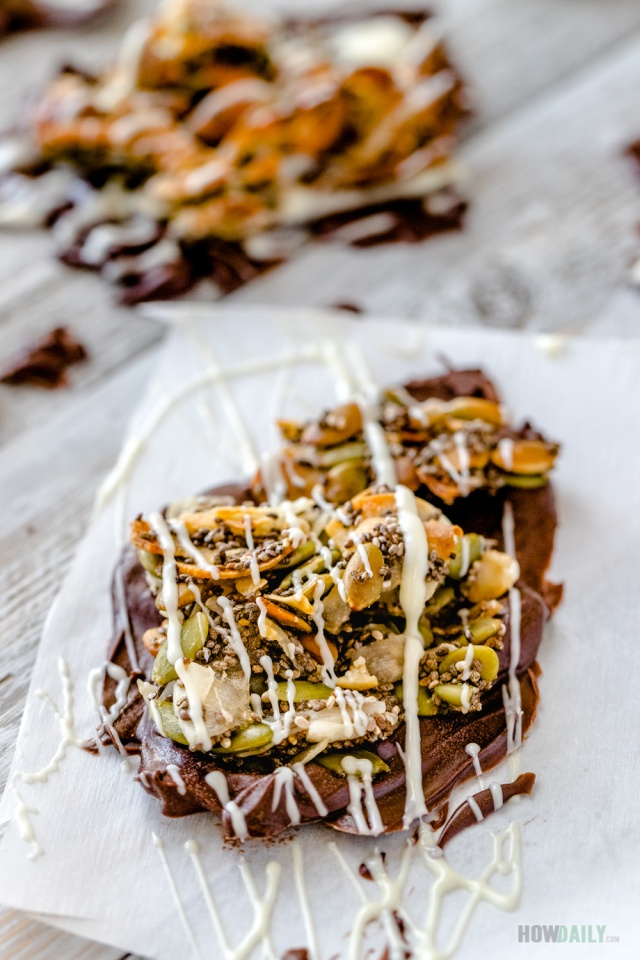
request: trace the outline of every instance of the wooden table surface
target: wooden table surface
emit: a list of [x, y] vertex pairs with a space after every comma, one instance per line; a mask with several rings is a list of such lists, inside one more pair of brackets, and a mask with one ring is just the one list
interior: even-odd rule
[[[355, 251], [329, 245], [305, 248], [295, 260], [235, 294], [235, 301], [331, 305], [348, 300], [372, 311], [415, 318], [417, 322], [480, 323], [530, 329], [635, 336], [640, 332], [640, 294], [628, 283], [628, 266], [640, 252], [640, 185], [623, 153], [625, 144], [640, 135], [640, 3], [629, 0], [439, 0], [451, 47], [474, 91], [477, 112], [461, 152], [468, 171], [467, 191], [473, 203], [466, 230], [418, 245]], [[114, 460], [131, 413], [151, 373], [163, 331], [155, 322], [113, 305], [112, 292], [94, 275], [67, 270], [52, 258], [50, 238], [41, 233], [0, 234], [0, 358], [7, 358], [35, 336], [61, 323], [68, 325], [90, 349], [90, 361], [72, 370], [70, 388], [52, 393], [29, 388], [0, 387], [0, 758], [0, 790], [5, 784], [42, 625], [87, 521], [97, 485]], [[26, 97], [60, 64], [68, 60], [93, 66], [114, 51], [124, 26], [145, 8], [127, 2], [106, 25], [80, 32], [36, 33], [9, 38], [0, 44], [0, 124], [5, 127], [16, 117]], [[0, 960], [117, 960], [122, 952], [66, 935], [0, 906]]]

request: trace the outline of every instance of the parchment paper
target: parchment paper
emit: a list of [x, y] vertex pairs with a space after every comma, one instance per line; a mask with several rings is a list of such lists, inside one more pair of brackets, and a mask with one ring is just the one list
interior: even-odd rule
[[[273, 356], [329, 336], [358, 341], [380, 385], [437, 371], [442, 354], [456, 365], [481, 365], [496, 381], [516, 420], [526, 416], [564, 445], [555, 480], [561, 520], [552, 573], [566, 583], [565, 599], [540, 649], [542, 702], [538, 720], [523, 750], [522, 768], [538, 774], [533, 796], [458, 837], [447, 850], [452, 862], [474, 876], [491, 860], [490, 832], [516, 819], [523, 824], [525, 885], [521, 907], [512, 915], [481, 904], [459, 957], [574, 956], [577, 946], [518, 944], [518, 924], [602, 925], [621, 942], [582, 947], [580, 954], [615, 960], [639, 955], [640, 939], [634, 914], [640, 892], [638, 795], [640, 760], [638, 737], [638, 583], [640, 572], [640, 513], [638, 503], [640, 388], [640, 342], [570, 340], [553, 356], [533, 336], [466, 329], [428, 329], [405, 323], [256, 308], [207, 307], [201, 332], [224, 370], [251, 357]], [[97, 757], [73, 748], [47, 784], [19, 785], [22, 800], [40, 812], [31, 816], [45, 854], [28, 861], [28, 847], [10, 822], [0, 846], [0, 901], [71, 931], [159, 960], [187, 960], [192, 955], [150, 835], [155, 831], [162, 838], [204, 957], [221, 957], [184, 844], [189, 837], [201, 842], [206, 869], [232, 944], [238, 943], [251, 924], [252, 912], [237, 869], [238, 853], [223, 847], [215, 817], [202, 814], [175, 822], [161, 817], [158, 806], [123, 769], [114, 750]], [[102, 663], [111, 627], [109, 584], [117, 550], [114, 530], [126, 518], [239, 474], [237, 435], [221, 428], [229, 398], [211, 388], [206, 411], [203, 396], [186, 400], [161, 423], [136, 465], [125, 504], [116, 500], [97, 512], [46, 624], [18, 741], [14, 770], [35, 771], [50, 761], [60, 738], [50, 703], [33, 695], [39, 688], [61, 701], [57, 657], [67, 659], [74, 685], [76, 730], [89, 737], [97, 722], [86, 685], [88, 671]], [[356, 892], [326, 845], [333, 838], [355, 870], [374, 845], [389, 850], [391, 870], [403, 840], [341, 837], [320, 826], [298, 832], [322, 959], [346, 953], [347, 938], [358, 903]], [[271, 371], [228, 384], [259, 448], [266, 449], [274, 440], [269, 423], [278, 412], [307, 416], [334, 399], [334, 385], [323, 368], [309, 363], [286, 374]], [[307, 942], [291, 869], [291, 845], [248, 843], [244, 851], [260, 891], [267, 861], [277, 860], [283, 867], [273, 929], [275, 956]], [[184, 325], [168, 339], [156, 378], [134, 418], [134, 425], [144, 421], [169, 391], [182, 385], [213, 361], [191, 323], [187, 337]], [[421, 873], [410, 898], [416, 917], [427, 912], [428, 884]], [[9, 790], [0, 809], [0, 819], [12, 816], [15, 800]], [[365, 895], [375, 896], [375, 885], [359, 880]], [[383, 945], [382, 931], [373, 929], [370, 943]]]

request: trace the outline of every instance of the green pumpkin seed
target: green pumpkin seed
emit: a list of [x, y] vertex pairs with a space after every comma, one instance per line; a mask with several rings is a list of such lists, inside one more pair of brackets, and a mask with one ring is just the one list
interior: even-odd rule
[[437, 589], [433, 596], [428, 602], [427, 607], [430, 615], [434, 616], [455, 599], [455, 589], [449, 585], [440, 585]]
[[330, 503], [341, 504], [345, 503], [364, 490], [368, 485], [369, 479], [367, 471], [362, 460], [346, 460], [331, 468], [326, 478], [324, 492], [324, 496]]
[[305, 540], [290, 554], [286, 557], [273, 569], [280, 570], [288, 570], [296, 567], [308, 560], [316, 553], [316, 544], [311, 540]]
[[384, 581], [383, 570], [385, 563], [381, 550], [368, 541], [361, 545], [351, 557], [345, 570], [344, 581], [346, 599], [349, 606], [352, 610], [359, 611], [369, 607], [379, 599], [382, 592]]
[[503, 473], [502, 478], [505, 485], [515, 488], [526, 489], [534, 489], [544, 487], [548, 482], [548, 476], [544, 474], [528, 475]]
[[473, 640], [479, 643], [483, 643], [491, 637], [501, 632], [502, 625], [502, 621], [496, 618], [482, 617], [469, 622], [468, 629], [472, 636]]
[[[209, 624], [206, 615], [201, 612], [194, 614], [182, 625], [181, 634], [181, 644], [183, 652], [185, 658], [193, 660], [197, 654], [203, 647], [208, 635]], [[152, 673], [152, 681], [159, 686], [163, 686], [172, 681], [177, 679], [177, 674], [174, 667], [169, 661], [167, 655], [168, 644], [166, 640], [161, 647], [154, 662]]]
[[[454, 555], [449, 562], [448, 567], [449, 576], [455, 579], [460, 579], [467, 574], [473, 563], [481, 557], [484, 549], [484, 538], [477, 534], [471, 533], [465, 535], [459, 539], [454, 550]], [[468, 558], [465, 566], [463, 566], [464, 554], [468, 551]], [[463, 547], [463, 543], [468, 545]]]
[[423, 645], [427, 648], [433, 644], [434, 637], [429, 620], [425, 617], [421, 616], [418, 627], [420, 633], [423, 641]]
[[353, 757], [359, 760], [363, 759], [371, 761], [372, 767], [372, 776], [376, 776], [382, 773], [389, 772], [390, 768], [378, 755], [372, 752], [360, 749], [355, 750], [327, 753], [318, 757], [316, 762], [332, 772], [345, 778], [346, 774], [342, 766], [342, 762], [345, 757]]
[[[418, 704], [418, 715], [423, 717], [437, 715], [438, 709], [424, 687], [419, 686], [417, 702]], [[399, 701], [403, 703], [403, 683], [396, 684], [394, 692]]]
[[174, 710], [173, 700], [156, 701], [156, 707], [159, 713], [164, 733], [167, 737], [182, 745], [188, 745], [188, 742], [181, 728], [177, 717]]
[[462, 696], [463, 688], [467, 686], [467, 684], [443, 684], [435, 686], [433, 692], [447, 703], [453, 706], [462, 706]]
[[223, 747], [219, 745], [213, 748], [211, 752], [217, 754], [224, 754], [252, 753], [260, 750], [265, 747], [271, 742], [273, 735], [271, 728], [267, 724], [261, 723], [255, 723], [233, 734], [230, 738], [231, 742], [228, 747]]
[[[295, 692], [293, 700], [296, 703], [309, 700], [314, 700], [319, 699], [324, 700], [329, 698], [334, 691], [329, 687], [322, 683], [316, 683], [298, 680], [294, 682]], [[277, 685], [277, 693], [279, 701], [288, 702], [288, 683], [282, 682]]]
[[323, 450], [319, 450], [314, 458], [314, 465], [323, 468], [330, 468], [347, 460], [362, 459], [367, 455], [367, 447], [366, 443], [359, 441], [355, 441], [338, 446]]
[[[490, 682], [496, 679], [499, 669], [499, 660], [495, 651], [490, 647], [479, 645], [473, 645], [473, 659], [479, 661], [481, 665], [481, 676], [483, 680]], [[467, 654], [468, 646], [451, 651], [439, 664], [439, 672], [442, 673], [448, 672], [454, 664], [464, 660]]]
[[146, 571], [157, 577], [160, 576], [163, 560], [162, 555], [154, 554], [142, 549], [137, 549], [137, 555], [140, 563]]
[[[324, 559], [320, 554], [316, 554], [308, 561], [300, 565], [293, 569], [285, 576], [280, 585], [280, 589], [284, 590], [288, 589], [294, 585], [294, 578], [301, 583], [324, 570], [326, 566]], [[332, 551], [332, 562], [336, 562], [340, 556], [339, 551]], [[315, 545], [311, 544], [315, 549]]]

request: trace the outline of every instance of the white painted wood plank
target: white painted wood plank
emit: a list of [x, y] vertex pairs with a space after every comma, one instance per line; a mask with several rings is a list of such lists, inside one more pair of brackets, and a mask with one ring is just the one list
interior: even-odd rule
[[[50, 260], [49, 237], [36, 237], [38, 254], [34, 284], [28, 287], [29, 267], [2, 282], [4, 265], [0, 266], [0, 358], [9, 358], [21, 350], [21, 345], [30, 343], [56, 326], [67, 325], [89, 351], [89, 360], [72, 367], [69, 372], [71, 388], [47, 391], [38, 388], [0, 385], [0, 446], [32, 426], [40, 424], [43, 416], [50, 417], [75, 408], [85, 390], [158, 341], [162, 335], [162, 328], [113, 303], [113, 291], [97, 275], [71, 270]], [[12, 242], [23, 254], [23, 262], [29, 263], [28, 254], [33, 237], [18, 235]], [[0, 236], [0, 265], [6, 239]]]
[[[0, 668], [0, 790], [4, 787], [43, 622], [64, 577], [66, 569], [88, 520], [96, 487], [116, 456], [132, 409], [153, 366], [154, 351], [97, 387], [76, 391], [76, 401], [83, 415], [65, 410], [5, 445], [2, 451], [3, 468], [0, 477], [0, 530], [0, 564], [4, 572], [0, 585], [0, 645], [3, 653]], [[0, 956], [5, 960], [33, 960], [47, 956], [59, 960], [117, 960], [122, 952], [77, 938], [0, 907]], [[36, 583], [37, 587], [29, 604], [25, 604], [22, 591]], [[47, 480], [39, 483], [38, 498], [33, 497], [35, 478]]]
[[[53, 957], [57, 960], [119, 960], [123, 956], [121, 951], [69, 935], [12, 910], [4, 910], [0, 909], [0, 956], [5, 960], [39, 960], [46, 955]], [[128, 960], [136, 960], [129, 955]]]

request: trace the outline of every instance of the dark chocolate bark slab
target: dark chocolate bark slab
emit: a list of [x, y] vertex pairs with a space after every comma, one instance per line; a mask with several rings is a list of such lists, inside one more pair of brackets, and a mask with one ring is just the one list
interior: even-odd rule
[[[274, 771], [266, 769], [244, 770], [233, 770], [228, 760], [222, 761], [193, 751], [159, 735], [144, 709], [144, 702], [133, 684], [129, 702], [114, 727], [127, 749], [141, 751], [139, 779], [145, 789], [159, 800], [166, 816], [178, 817], [201, 811], [221, 812], [217, 796], [203, 778], [217, 768], [225, 772], [230, 795], [242, 810], [251, 837], [275, 837], [290, 826], [283, 795], [274, 810]], [[481, 490], [445, 509], [447, 514], [465, 530], [481, 533], [503, 546], [502, 519], [506, 501], [510, 503], [514, 518], [516, 550], [521, 569], [521, 653], [517, 669], [521, 689], [524, 735], [528, 732], [535, 718], [539, 696], [536, 679], [539, 672], [536, 659], [545, 623], [558, 600], [561, 589], [547, 583], [544, 575], [550, 560], [557, 520], [551, 484], [534, 491], [505, 488], [495, 495]], [[483, 771], [497, 766], [507, 755], [507, 731], [501, 684], [507, 677], [510, 654], [510, 612], [507, 608], [498, 682], [483, 702], [483, 711], [425, 718], [420, 721], [423, 783], [426, 802], [430, 811], [443, 811], [452, 789], [475, 775], [473, 764], [464, 747], [472, 741], [480, 746], [479, 758]], [[161, 622], [133, 548], [127, 548], [120, 564], [131, 633], [143, 674], [149, 677], [153, 660], [142, 644], [143, 631]], [[349, 801], [347, 781], [312, 761], [305, 768], [329, 813], [322, 819], [299, 779], [293, 785], [302, 823], [323, 819], [337, 830], [357, 832], [347, 808]], [[391, 737], [372, 746], [391, 769], [374, 781], [374, 793], [386, 831], [401, 829], [405, 798], [405, 770], [397, 745], [404, 746], [404, 724]], [[495, 389], [481, 371], [450, 371], [440, 377], [408, 385], [417, 398], [475, 395], [497, 400]], [[115, 637], [110, 650], [110, 660], [130, 669], [123, 631], [124, 610], [116, 608]], [[449, 818], [445, 841], [476, 820], [467, 803]], [[231, 496], [239, 502], [252, 498], [247, 486], [230, 483], [207, 492]], [[505, 785], [505, 798], [514, 792], [531, 792], [534, 775], [528, 774], [513, 785]], [[182, 795], [166, 769], [174, 764], [186, 786]], [[106, 707], [114, 703], [115, 681], [106, 680], [104, 700]], [[223, 827], [227, 836], [234, 836], [230, 817], [223, 811]], [[489, 816], [491, 804], [481, 795], [480, 807]], [[433, 500], [426, 490], [420, 489], [417, 494]]]

